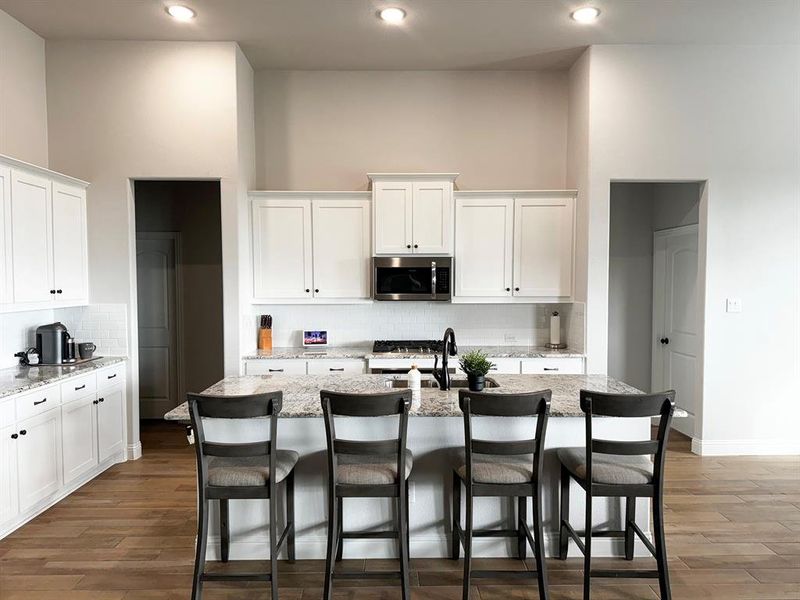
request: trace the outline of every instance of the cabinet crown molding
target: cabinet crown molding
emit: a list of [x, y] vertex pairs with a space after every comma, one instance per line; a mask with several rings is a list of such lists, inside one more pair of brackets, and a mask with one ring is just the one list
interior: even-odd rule
[[368, 178], [372, 181], [379, 180], [390, 180], [394, 181], [403, 180], [416, 181], [435, 180], [439, 181], [444, 180], [454, 181], [461, 173], [367, 173]]
[[89, 186], [89, 182], [27, 162], [6, 155], [0, 154], [0, 163], [12, 168], [22, 169], [51, 179], [52, 180], [79, 186], [85, 188]]

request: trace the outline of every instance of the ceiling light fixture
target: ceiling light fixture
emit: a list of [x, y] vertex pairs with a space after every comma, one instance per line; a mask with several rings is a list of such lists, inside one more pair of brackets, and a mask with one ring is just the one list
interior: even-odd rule
[[572, 19], [582, 24], [586, 24], [594, 22], [600, 14], [600, 10], [594, 7], [582, 7], [571, 13]]
[[181, 5], [170, 5], [165, 9], [170, 16], [179, 21], [186, 22], [190, 21], [196, 17], [196, 12], [187, 6]]
[[394, 25], [398, 25], [404, 20], [406, 16], [406, 12], [402, 9], [394, 7], [390, 7], [392, 8], [387, 8], [380, 11], [379, 15], [382, 20], [390, 24]]

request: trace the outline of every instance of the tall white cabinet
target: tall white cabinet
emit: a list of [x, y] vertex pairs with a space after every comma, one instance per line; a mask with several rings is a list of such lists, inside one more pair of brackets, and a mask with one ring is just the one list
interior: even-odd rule
[[0, 312], [76, 306], [88, 304], [88, 261], [86, 207], [86, 182], [0, 155]]
[[370, 295], [370, 205], [368, 194], [325, 192], [301, 194], [290, 194], [278, 192], [252, 192], [251, 196], [252, 216], [253, 297], [255, 303], [294, 301], [317, 303], [367, 300]]

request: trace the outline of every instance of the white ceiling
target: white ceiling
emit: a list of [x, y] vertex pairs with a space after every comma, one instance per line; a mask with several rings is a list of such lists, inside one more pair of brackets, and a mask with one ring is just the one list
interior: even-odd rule
[[[584, 47], [593, 44], [796, 44], [800, 42], [800, 0], [331, 0], [175, 0], [196, 9], [198, 16], [191, 24], [175, 22], [164, 13], [165, 0], [0, 0], [1, 8], [47, 39], [160, 40], [238, 41], [255, 69], [515, 69], [562, 68], [570, 65]], [[589, 26], [577, 24], [568, 17], [571, 10], [588, 3], [603, 10], [598, 23]], [[409, 16], [401, 27], [388, 26], [375, 17], [379, 8], [397, 5], [407, 10]]]

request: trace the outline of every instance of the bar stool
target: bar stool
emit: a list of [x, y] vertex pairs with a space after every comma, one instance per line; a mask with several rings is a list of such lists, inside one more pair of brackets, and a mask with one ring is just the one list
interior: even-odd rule
[[[675, 391], [669, 391], [648, 395], [604, 393], [580, 390], [580, 406], [585, 415], [585, 448], [560, 448], [557, 453], [561, 463], [560, 554], [562, 561], [567, 558], [570, 536], [584, 555], [584, 600], [590, 600], [590, 577], [658, 577], [661, 600], [671, 600], [663, 517], [663, 478], [667, 439], [675, 406], [674, 401]], [[638, 536], [656, 560], [657, 570], [591, 570], [591, 537], [625, 537], [625, 559], [634, 560], [634, 535]], [[592, 415], [612, 417], [638, 418], [661, 417], [656, 440], [636, 441], [607, 440], [594, 438], [592, 431]], [[592, 501], [593, 497], [615, 497], [626, 498], [626, 511], [623, 530], [592, 532]], [[569, 490], [571, 477], [586, 491], [585, 524], [585, 543], [569, 522]], [[635, 502], [638, 497], [652, 498], [655, 546], [644, 534], [635, 521]], [[647, 455], [654, 455], [653, 463]]]
[[[464, 548], [463, 600], [469, 600], [471, 577], [538, 577], [539, 598], [549, 599], [543, 540], [541, 476], [544, 444], [552, 394], [551, 390], [518, 394], [475, 392], [459, 390], [459, 404], [464, 417], [465, 449], [457, 453], [453, 475], [453, 524], [451, 556], [456, 561], [459, 557], [461, 544]], [[471, 565], [473, 537], [517, 537], [518, 553], [520, 560], [525, 560], [527, 544], [533, 549], [537, 572], [523, 571], [474, 570]], [[511, 441], [492, 441], [472, 438], [472, 416], [495, 416], [506, 417], [537, 416], [535, 438]], [[517, 497], [518, 509], [516, 529], [473, 530], [473, 511], [474, 497]], [[465, 529], [461, 529], [461, 483], [466, 489], [466, 508]], [[530, 495], [533, 501], [534, 534], [527, 524], [527, 499]]]
[[[294, 468], [298, 459], [298, 452], [277, 449], [277, 419], [282, 407], [282, 391], [263, 394], [245, 395], [237, 397], [188, 394], [190, 416], [195, 435], [198, 483], [198, 513], [197, 540], [193, 579], [192, 600], [201, 600], [204, 581], [257, 581], [270, 582], [272, 600], [278, 600], [278, 574], [277, 555], [286, 541], [289, 561], [295, 560], [294, 500]], [[232, 574], [205, 572], [205, 560], [207, 544], [209, 503], [212, 499], [218, 500], [220, 509], [221, 561], [228, 562], [230, 537], [228, 513], [228, 504], [231, 499], [269, 499], [270, 559], [272, 572]], [[269, 417], [270, 441], [237, 444], [206, 441], [203, 425], [203, 418], [228, 419], [249, 419]], [[277, 485], [284, 481], [286, 500], [286, 525], [278, 540]]]
[[[367, 394], [348, 394], [322, 390], [320, 394], [326, 429], [328, 456], [328, 539], [323, 600], [332, 600], [332, 579], [357, 578], [385, 579], [389, 576], [398, 576], [401, 580], [403, 600], [409, 600], [409, 567], [408, 496], [407, 479], [413, 467], [413, 456], [406, 446], [407, 438], [408, 414], [411, 403], [411, 390]], [[356, 538], [379, 539], [397, 539], [400, 547], [400, 572], [357, 573], [335, 572], [335, 561], [342, 560], [343, 540]], [[352, 532], [342, 530], [343, 498], [360, 498], [365, 497], [385, 497], [397, 499], [398, 529], [378, 531]], [[399, 414], [398, 436], [394, 439], [364, 441], [337, 438], [333, 416], [372, 417], [385, 417]]]

